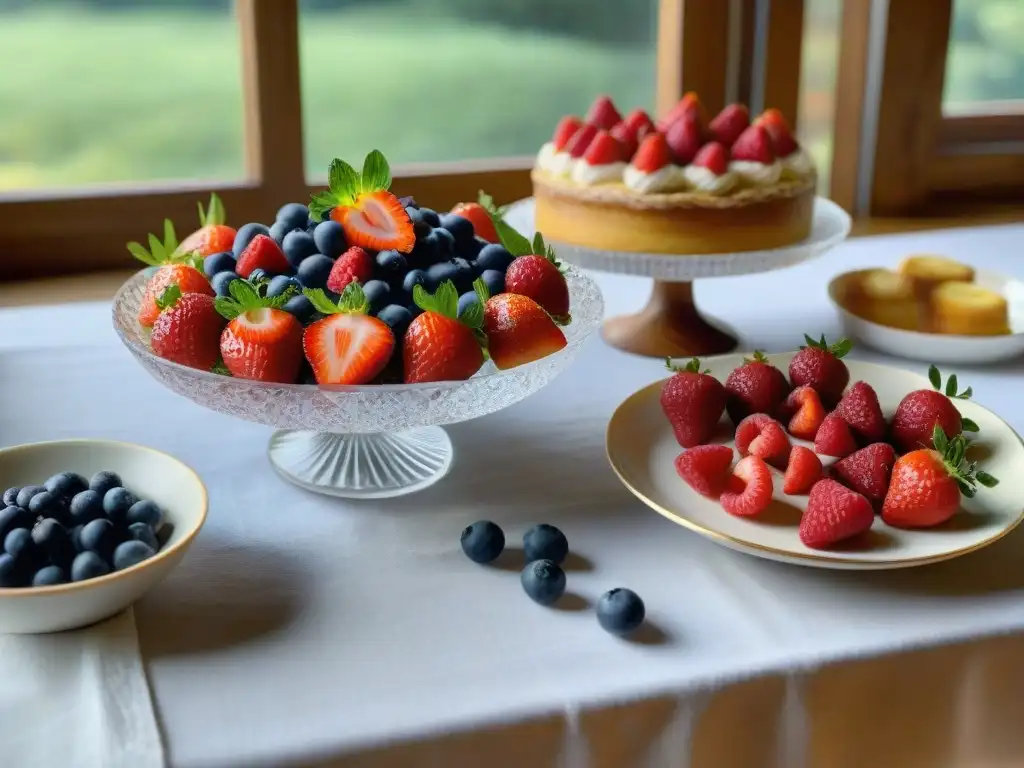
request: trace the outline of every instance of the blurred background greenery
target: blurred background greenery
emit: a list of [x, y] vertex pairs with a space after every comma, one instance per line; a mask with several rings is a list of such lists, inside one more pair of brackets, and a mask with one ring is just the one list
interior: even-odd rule
[[[333, 156], [360, 157], [373, 146], [382, 149], [394, 163], [427, 162], [532, 154], [565, 112], [583, 113], [596, 93], [609, 92], [623, 109], [654, 106], [656, 0], [301, 0], [301, 70], [308, 174], [318, 177]], [[0, 0], [0, 190], [172, 179], [237, 179], [243, 175], [240, 43], [230, 0]], [[950, 110], [993, 99], [1024, 98], [1024, 3], [1019, 0], [958, 0], [945, 95]], [[809, 0], [800, 134], [823, 164], [830, 156], [832, 96], [838, 41], [838, 0]]]

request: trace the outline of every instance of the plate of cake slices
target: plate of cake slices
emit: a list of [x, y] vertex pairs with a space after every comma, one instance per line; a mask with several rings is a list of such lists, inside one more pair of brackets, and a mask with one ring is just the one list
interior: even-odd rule
[[829, 285], [829, 294], [841, 317], [844, 333], [879, 351], [901, 357], [937, 363], [978, 364], [1001, 362], [1024, 354], [1024, 282], [999, 273], [978, 269], [940, 255], [912, 255], [903, 259], [895, 269], [875, 268], [852, 271], [838, 275]]
[[841, 359], [851, 345], [846, 339], [834, 344], [808, 338], [806, 345], [794, 353], [719, 356], [670, 364], [672, 375], [640, 389], [619, 405], [609, 423], [605, 444], [611, 466], [625, 486], [645, 504], [668, 519], [723, 546], [758, 557], [809, 567], [862, 570], [904, 568], [938, 562], [979, 550], [1011, 532], [1024, 517], [1024, 496], [1018, 478], [1024, 468], [1024, 442], [1000, 417], [970, 399], [973, 393], [952, 375], [945, 379], [933, 365], [927, 378], [899, 368]]

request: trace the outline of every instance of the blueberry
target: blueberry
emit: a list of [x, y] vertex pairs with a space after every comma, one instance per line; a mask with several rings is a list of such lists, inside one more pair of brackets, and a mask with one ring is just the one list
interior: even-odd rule
[[64, 520], [67, 516], [67, 506], [64, 499], [45, 490], [44, 492], [36, 495], [31, 499], [28, 509], [29, 513], [36, 518], [44, 518], [51, 517]]
[[117, 473], [110, 471], [99, 471], [89, 480], [89, 489], [97, 492], [102, 495], [112, 488], [124, 485], [121, 478]]
[[490, 295], [494, 296], [505, 292], [505, 274], [497, 270], [487, 270], [481, 273], [480, 278], [486, 287]]
[[419, 207], [415, 200], [413, 196], [404, 196], [398, 199], [405, 208], [409, 209], [410, 208], [418, 210]]
[[282, 309], [295, 317], [301, 324], [306, 325], [311, 321], [316, 311], [309, 298], [302, 294], [298, 294], [289, 298], [282, 308]]
[[128, 532], [130, 539], [140, 541], [148, 545], [155, 551], [159, 549], [159, 545], [153, 528], [148, 525], [141, 523], [132, 523], [128, 528]]
[[264, 268], [255, 268], [249, 273], [248, 280], [249, 282], [254, 284], [265, 281], [269, 281], [271, 276]]
[[289, 229], [304, 229], [308, 223], [309, 215], [308, 207], [300, 203], [288, 203], [280, 208], [276, 215], [276, 222], [286, 224]]
[[257, 235], [261, 234], [270, 236], [270, 229], [265, 225], [258, 223], [248, 223], [238, 228], [233, 244], [232, 252], [234, 257], [238, 259], [249, 244]]
[[30, 485], [22, 488], [19, 492], [16, 499], [16, 506], [28, 509], [31, 499], [35, 496], [46, 491], [45, 486], [35, 485]]
[[438, 251], [439, 245], [438, 240], [433, 234], [433, 229], [424, 238], [417, 241], [414, 246], [412, 251], [406, 256], [407, 263], [411, 268], [420, 269], [424, 269], [434, 263], [438, 260]]
[[462, 317], [463, 315], [471, 305], [479, 305], [479, 298], [474, 291], [468, 291], [459, 296], [457, 308], [457, 316]]
[[441, 226], [439, 215], [433, 210], [429, 208], [420, 207], [419, 210], [421, 218], [432, 227], [437, 227]]
[[206, 256], [203, 263], [203, 268], [206, 275], [211, 278], [222, 272], [233, 272], [236, 268], [236, 260], [231, 252], [222, 252]]
[[487, 243], [478, 238], [474, 238], [466, 242], [458, 244], [458, 255], [470, 261], [474, 261], [479, 253]]
[[0, 588], [15, 588], [24, 586], [25, 582], [24, 573], [22, 569], [14, 558], [7, 554], [0, 554]]
[[154, 502], [150, 500], [141, 500], [134, 503], [127, 511], [126, 519], [129, 526], [135, 523], [144, 523], [150, 526], [154, 531], [158, 529], [162, 523], [163, 518], [163, 514], [159, 506]]
[[346, 250], [347, 244], [343, 228], [338, 222], [326, 219], [317, 225], [313, 233], [314, 243], [319, 252], [331, 258], [337, 258]]
[[437, 242], [436, 249], [436, 256], [438, 260], [446, 260], [454, 256], [456, 248], [455, 240], [451, 233], [444, 229], [436, 228], [427, 239], [433, 239]]
[[23, 569], [33, 570], [44, 563], [44, 554], [37, 546], [33, 539], [31, 530], [27, 528], [16, 528], [7, 535], [4, 541], [4, 551], [13, 558]]
[[[270, 228], [270, 235], [275, 242], [280, 246], [282, 245], [285, 238], [290, 232], [295, 231], [295, 228], [288, 226], [288, 222], [282, 221], [276, 221]], [[297, 231], [305, 231], [305, 229], [301, 229]]]
[[404, 255], [395, 250], [385, 250], [379, 252], [376, 257], [376, 263], [380, 271], [386, 276], [396, 275], [405, 273], [408, 268], [406, 259]]
[[91, 490], [87, 490], [73, 496], [69, 504], [69, 522], [74, 525], [81, 525], [103, 516], [103, 496], [98, 492]]
[[31, 584], [34, 587], [53, 586], [66, 583], [67, 579], [64, 571], [60, 566], [54, 565], [47, 565], [37, 571], [33, 577]]
[[297, 230], [288, 233], [284, 238], [282, 246], [283, 251], [290, 264], [296, 268], [301, 264], [303, 260], [317, 252], [318, 250], [313, 237], [307, 232], [303, 230]]
[[211, 280], [211, 285], [217, 296], [221, 296], [225, 297], [230, 296], [229, 283], [242, 278], [234, 272], [228, 271], [216, 274]]
[[460, 293], [471, 290], [473, 281], [476, 275], [472, 266], [467, 260], [459, 257], [451, 258], [451, 264], [455, 265], [456, 271], [455, 286]]
[[410, 323], [412, 322], [413, 316], [409, 309], [404, 306], [396, 304], [391, 304], [386, 306], [377, 313], [377, 318], [390, 327], [396, 340], [400, 341], [403, 337]]
[[598, 620], [602, 628], [613, 634], [620, 635], [629, 634], [643, 623], [645, 616], [645, 606], [641, 598], [632, 590], [624, 588], [615, 588], [602, 595], [598, 601], [596, 611]]
[[496, 524], [490, 521], [484, 520], [473, 523], [461, 532], [461, 545], [464, 552], [474, 562], [482, 564], [489, 563], [498, 557], [504, 549], [505, 539], [502, 529]]
[[433, 231], [433, 227], [426, 223], [419, 215], [418, 211], [416, 211], [416, 216], [412, 218], [414, 235], [417, 241], [420, 241], [429, 235]]
[[4, 540], [10, 531], [19, 528], [31, 528], [36, 519], [29, 511], [22, 507], [16, 505], [7, 507], [0, 511], [0, 544]]
[[69, 538], [73, 546], [75, 552], [78, 553], [84, 551], [84, 549], [81, 543], [81, 532], [84, 526], [82, 525], [76, 525], [68, 530]]
[[16, 505], [17, 496], [21, 489], [20, 487], [10, 487], [5, 490], [2, 497], [2, 502], [4, 506], [12, 506]]
[[320, 254], [315, 254], [302, 261], [297, 270], [297, 278], [305, 288], [322, 289], [326, 287], [327, 280], [334, 265], [334, 261], [326, 255]]
[[[405, 210], [410, 220], [413, 224], [415, 232], [415, 227], [418, 223], [425, 224], [422, 219], [419, 209], [411, 207], [406, 207]], [[433, 228], [428, 226], [430, 225], [425, 225], [431, 229]]]
[[113, 556], [113, 561], [114, 569], [120, 571], [134, 566], [155, 555], [155, 550], [147, 544], [138, 540], [128, 540], [118, 545]]
[[88, 483], [86, 479], [77, 473], [69, 472], [64, 472], [55, 475], [49, 478], [44, 485], [47, 490], [58, 497], [69, 499], [78, 493], [88, 488]]
[[524, 569], [521, 575], [521, 583], [524, 590], [529, 597], [539, 604], [547, 606], [552, 605], [564, 594], [566, 586], [566, 575], [559, 565], [549, 560], [542, 560], [531, 561]]
[[447, 281], [451, 281], [453, 284], [460, 279], [459, 267], [450, 261], [444, 261], [430, 266], [426, 271], [427, 277], [427, 283], [425, 287], [432, 293], [437, 290], [438, 286]]
[[103, 518], [92, 521], [84, 526], [81, 530], [78, 537], [79, 545], [82, 551], [93, 552], [107, 561], [111, 557], [118, 538], [113, 524], [107, 519]]
[[65, 567], [69, 567], [76, 553], [74, 545], [66, 528], [57, 520], [51, 518], [43, 520], [32, 529], [31, 536], [39, 550], [46, 555], [51, 563]]
[[128, 511], [137, 501], [136, 497], [129, 491], [122, 487], [109, 489], [103, 498], [103, 507], [106, 518], [116, 526], [125, 525]]
[[300, 293], [302, 287], [297, 278], [284, 275], [279, 275], [272, 278], [269, 283], [266, 290], [266, 296], [272, 298], [283, 295], [289, 288], [293, 288], [295, 293]]
[[440, 227], [451, 233], [457, 243], [466, 243], [472, 241], [475, 235], [474, 229], [472, 223], [467, 219], [461, 216], [449, 213], [440, 217]]
[[76, 582], [88, 580], [106, 575], [110, 573], [110, 568], [106, 562], [99, 555], [92, 551], [86, 551], [77, 555], [72, 563], [71, 572], [71, 581]]
[[476, 258], [476, 262], [480, 271], [492, 270], [496, 270], [504, 273], [514, 259], [511, 253], [501, 245], [497, 244], [488, 244], [481, 249]]
[[389, 285], [385, 282], [380, 280], [369, 280], [363, 287], [364, 294], [369, 303], [370, 312], [375, 313], [381, 309], [389, 303], [390, 291]]
[[402, 288], [410, 302], [413, 295], [414, 286], [420, 285], [426, 288], [429, 286], [429, 280], [426, 271], [415, 269], [408, 272], [403, 279], [402, 284]]
[[524, 554], [527, 562], [538, 560], [549, 560], [557, 564], [562, 563], [568, 553], [568, 543], [564, 534], [556, 527], [546, 524], [540, 524], [534, 526], [527, 531], [523, 538]]

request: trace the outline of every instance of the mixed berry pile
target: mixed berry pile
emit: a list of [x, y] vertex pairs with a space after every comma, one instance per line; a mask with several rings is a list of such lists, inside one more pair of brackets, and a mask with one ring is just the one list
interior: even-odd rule
[[129, 251], [152, 268], [138, 316], [156, 355], [190, 367], [263, 382], [349, 385], [464, 380], [474, 375], [489, 357], [500, 370], [515, 367], [556, 352], [567, 344], [561, 326], [570, 322], [568, 285], [554, 254], [538, 234], [532, 242], [510, 227], [486, 195], [441, 214], [387, 191], [392, 179], [385, 157], [375, 150], [366, 159], [361, 172], [336, 159], [329, 170], [329, 189], [314, 195], [309, 205], [290, 203], [279, 209], [274, 224], [249, 223], [235, 229], [227, 225], [224, 207], [215, 195], [205, 211], [200, 205], [200, 228], [178, 244], [172, 223], [166, 221], [163, 240], [151, 234], [147, 246], [130, 242]]
[[[861, 535], [871, 528], [877, 512], [889, 526], [911, 529], [933, 527], [948, 521], [959, 510], [962, 496], [973, 497], [979, 486], [994, 487], [998, 482], [966, 458], [970, 443], [965, 434], [978, 431], [978, 426], [960, 415], [953, 400], [970, 398], [972, 389], [960, 390], [955, 374], [944, 383], [934, 365], [928, 375], [934, 388], [909, 392], [887, 420], [872, 385], [861, 380], [849, 386], [850, 374], [842, 358], [852, 347], [846, 339], [834, 345], [805, 336], [807, 344], [791, 359], [787, 376], [757, 351], [721, 383], [702, 368], [696, 359], [674, 373], [662, 388], [661, 406], [683, 451], [676, 460], [677, 473], [698, 493], [718, 500], [727, 513], [753, 519], [772, 503], [776, 480], [774, 470], [782, 473], [782, 492], [787, 495], [808, 495], [807, 507], [800, 520], [799, 535], [805, 546], [822, 550]], [[734, 426], [734, 448], [715, 441], [723, 411]], [[813, 445], [792, 444], [791, 437]], [[819, 457], [832, 461], [827, 468]]]

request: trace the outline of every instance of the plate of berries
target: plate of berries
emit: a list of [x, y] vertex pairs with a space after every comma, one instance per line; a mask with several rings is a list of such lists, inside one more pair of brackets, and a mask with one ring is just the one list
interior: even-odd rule
[[963, 388], [954, 373], [946, 378], [932, 365], [928, 377], [894, 367], [843, 359], [851, 344], [804, 337], [807, 343], [794, 353], [723, 356], [667, 363], [673, 374], [632, 394], [615, 411], [607, 430], [607, 452], [612, 467], [629, 490], [651, 508], [675, 522], [729, 548], [768, 559], [812, 567], [871, 570], [910, 567], [942, 561], [978, 550], [1010, 532], [1024, 518], [1024, 503], [1014, 479], [1024, 468], [1024, 445], [1014, 430], [995, 414], [973, 401], [971, 387]]
[[391, 174], [383, 154], [374, 150], [358, 171], [340, 159], [331, 163], [328, 189], [313, 195], [310, 204], [286, 203], [273, 224], [251, 223], [229, 228], [223, 206], [215, 196], [200, 214], [200, 228], [179, 243], [172, 224], [166, 221], [162, 238], [151, 234], [146, 244], [131, 242], [127, 249], [148, 266], [124, 283], [113, 302], [113, 324], [124, 344], [149, 373], [169, 389], [215, 411], [278, 428], [269, 441], [269, 462], [286, 479], [310, 491], [353, 498], [383, 498], [415, 492], [440, 480], [450, 468], [454, 449], [441, 425], [468, 420], [503, 409], [539, 390], [569, 365], [603, 316], [603, 300], [595, 283], [574, 269], [563, 268], [540, 234], [529, 240], [506, 223], [487, 195], [443, 214], [390, 193]]

